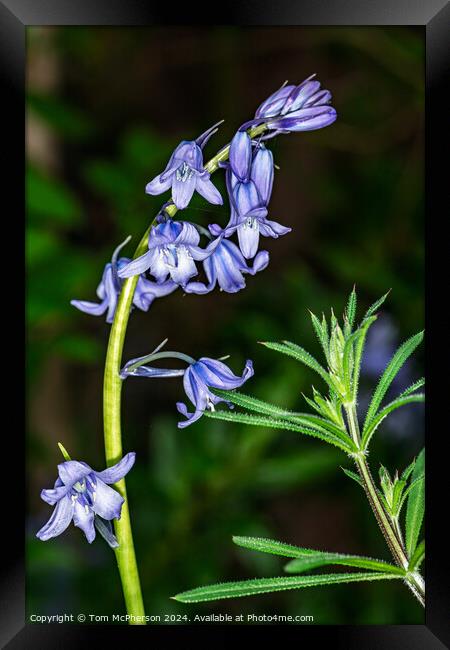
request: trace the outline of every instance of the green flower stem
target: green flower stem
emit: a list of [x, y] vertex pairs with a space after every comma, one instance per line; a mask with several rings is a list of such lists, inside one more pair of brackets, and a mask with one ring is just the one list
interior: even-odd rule
[[[397, 565], [403, 569], [408, 570], [409, 561], [401, 538], [393, 526], [388, 515], [385, 510], [381, 501], [374, 482], [364, 453], [361, 451], [353, 456], [360, 476], [362, 480], [364, 489], [378, 524]], [[421, 575], [417, 572], [408, 573], [405, 579], [407, 585], [415, 596], [424, 607], [425, 603], [425, 584]], [[355, 403], [353, 402], [346, 406], [346, 411], [350, 433], [352, 438], [358, 449], [361, 449], [361, 441]]]
[[[121, 367], [123, 349], [133, 297], [139, 276], [134, 276], [125, 280], [122, 287], [110, 333], [105, 364], [103, 400], [104, 416], [104, 439], [107, 466], [113, 465], [122, 458], [121, 409], [121, 395], [122, 381], [119, 375]], [[145, 614], [133, 541], [129, 509], [127, 499], [125, 478], [114, 485], [125, 499], [120, 520], [114, 522], [116, 536], [119, 544], [115, 551], [127, 612], [134, 617], [130, 623], [145, 624]], [[228, 159], [230, 146], [228, 145], [222, 149], [204, 166], [209, 173], [216, 171], [221, 163]], [[146, 252], [150, 229], [155, 223], [154, 219], [136, 249], [133, 260]], [[266, 131], [266, 125], [262, 124], [247, 131], [251, 137], [256, 137]], [[173, 217], [178, 210], [172, 202], [165, 209], [166, 215]]]

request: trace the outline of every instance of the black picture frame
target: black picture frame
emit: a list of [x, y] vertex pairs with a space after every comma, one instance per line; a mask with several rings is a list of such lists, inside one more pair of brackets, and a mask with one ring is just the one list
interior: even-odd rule
[[[94, 3], [81, 0], [0, 0], [0, 74], [2, 109], [3, 209], [8, 202], [9, 219], [4, 221], [4, 247], [12, 251], [12, 262], [4, 265], [3, 281], [5, 300], [3, 304], [10, 328], [4, 350], [11, 358], [3, 361], [4, 377], [10, 377], [9, 369], [20, 368], [18, 350], [22, 349], [23, 331], [18, 324], [22, 307], [23, 286], [18, 251], [23, 249], [23, 222], [18, 215], [25, 212], [25, 73], [26, 27], [43, 25], [138, 25], [173, 24], [176, 14], [176, 24], [204, 23], [207, 16], [200, 6], [191, 5], [162, 7], [144, 0], [98, 0]], [[414, 1], [410, 0], [317, 0], [306, 2], [287, 0], [242, 0], [226, 7], [225, 23], [243, 25], [384, 25], [412, 25], [424, 27], [426, 38], [426, 240], [428, 254], [433, 245], [433, 259], [439, 258], [434, 228], [430, 223], [434, 213], [439, 223], [438, 201], [448, 192], [448, 174], [437, 158], [449, 129], [443, 113], [448, 110], [443, 98], [449, 57], [448, 38], [450, 23], [450, 6], [443, 0]], [[329, 639], [335, 648], [381, 649], [396, 648], [441, 649], [450, 645], [448, 588], [444, 569], [446, 552], [441, 522], [445, 507], [445, 463], [438, 444], [428, 444], [427, 489], [427, 527], [428, 549], [426, 568], [428, 589], [425, 625], [360, 626], [284, 626], [283, 631], [302, 643], [326, 643]], [[20, 471], [24, 454], [24, 441], [17, 428], [25, 408], [20, 396], [4, 430], [3, 470], [10, 464], [15, 467], [13, 496], [10, 489], [11, 481], [5, 478], [2, 506], [2, 538], [9, 548], [2, 553], [0, 604], [0, 642], [9, 648], [72, 648], [87, 639], [100, 638], [105, 642], [106, 627], [75, 625], [33, 625], [25, 622], [25, 564], [23, 522], [25, 489], [20, 499], [20, 486], [26, 483], [25, 472]], [[236, 632], [235, 626], [190, 627], [186, 626], [132, 628], [133, 634], [150, 642], [158, 636], [189, 645], [192, 634], [218, 636], [226, 643]], [[438, 307], [428, 294], [426, 318], [430, 333], [427, 348], [431, 355], [432, 343], [439, 340], [439, 334], [431, 326], [431, 319], [439, 321]], [[430, 405], [427, 410], [427, 442], [433, 436], [448, 436], [448, 431], [430, 422]], [[114, 642], [117, 646], [131, 628], [114, 626]], [[240, 626], [239, 638], [253, 638], [254, 629]], [[431, 404], [437, 403], [437, 383], [431, 376]], [[19, 393], [20, 380], [12, 383], [11, 396]], [[12, 342], [15, 336], [20, 339], [15, 347]], [[279, 626], [270, 631], [278, 634]], [[428, 274], [431, 261], [427, 259]], [[427, 286], [433, 283], [428, 276]], [[15, 236], [12, 226], [17, 226]]]

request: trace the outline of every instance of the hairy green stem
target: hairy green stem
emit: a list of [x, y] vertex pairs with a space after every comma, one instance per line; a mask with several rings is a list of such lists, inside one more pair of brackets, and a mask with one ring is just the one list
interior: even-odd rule
[[[380, 499], [374, 482], [364, 453], [361, 449], [361, 439], [356, 411], [356, 407], [354, 401], [345, 407], [350, 434], [353, 441], [357, 447], [361, 451], [353, 456], [356, 465], [363, 484], [364, 489], [378, 524], [397, 565], [407, 571], [409, 562], [402, 540], [393, 526], [387, 513]], [[425, 584], [421, 575], [417, 571], [410, 573], [408, 571], [405, 581], [407, 585], [415, 596], [424, 607], [425, 603]]]
[[[122, 458], [121, 407], [121, 395], [122, 381], [119, 374], [121, 369], [123, 349], [133, 298], [139, 275], [124, 280], [111, 328], [105, 364], [103, 400], [105, 453], [108, 467]], [[127, 498], [125, 480], [121, 479], [115, 486], [125, 499], [120, 520], [114, 522], [116, 536], [119, 544], [115, 551], [127, 611], [132, 617], [130, 624], [145, 624], [145, 614], [134, 547], [130, 516]], [[216, 171], [221, 163], [228, 159], [230, 146], [226, 145], [204, 167], [210, 173]], [[133, 260], [147, 251], [148, 238], [151, 227], [155, 224], [155, 219], [144, 234], [134, 254]], [[248, 130], [250, 137], [256, 137], [266, 130], [267, 125], [263, 124]], [[165, 207], [165, 213], [172, 218], [177, 211], [176, 206], [172, 203]]]

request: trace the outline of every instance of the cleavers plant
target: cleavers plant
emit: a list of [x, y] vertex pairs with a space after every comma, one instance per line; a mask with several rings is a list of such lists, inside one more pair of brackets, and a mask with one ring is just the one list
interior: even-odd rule
[[[327, 362], [323, 366], [306, 350], [292, 342], [261, 342], [266, 348], [288, 356], [314, 370], [326, 384], [326, 394], [322, 394], [313, 387], [313, 397], [303, 397], [315, 413], [293, 412], [236, 391], [212, 390], [220, 397], [245, 410], [241, 412], [218, 411], [205, 413], [208, 417], [262, 427], [289, 430], [317, 438], [340, 449], [356, 464], [357, 473], [345, 468], [345, 474], [356, 481], [364, 490], [374, 515], [395, 562], [303, 548], [273, 540], [248, 537], [233, 537], [234, 544], [250, 549], [291, 559], [283, 568], [287, 573], [301, 575], [231, 582], [201, 587], [176, 595], [174, 599], [184, 602], [206, 601], [322, 585], [400, 578], [424, 607], [425, 603], [425, 583], [419, 569], [425, 555], [425, 541], [418, 542], [424, 516], [424, 449], [399, 476], [397, 470], [392, 478], [384, 466], [380, 465], [378, 487], [373, 479], [367, 459], [371, 441], [382, 421], [395, 410], [412, 403], [424, 401], [424, 394], [418, 390], [424, 385], [424, 379], [420, 379], [387, 404], [383, 405], [384, 398], [398, 372], [423, 339], [423, 332], [414, 335], [400, 346], [386, 367], [372, 395], [364, 420], [360, 422], [357, 414], [358, 390], [361, 364], [367, 332], [376, 319], [376, 312], [386, 299], [387, 293], [370, 307], [359, 325], [355, 326], [357, 298], [354, 288], [349, 297], [341, 325], [332, 311], [329, 323], [323, 315], [321, 320], [311, 312], [312, 324]], [[347, 573], [305, 574], [311, 570], [332, 565], [359, 568], [365, 571]], [[401, 514], [406, 504], [406, 513], [403, 528]]]

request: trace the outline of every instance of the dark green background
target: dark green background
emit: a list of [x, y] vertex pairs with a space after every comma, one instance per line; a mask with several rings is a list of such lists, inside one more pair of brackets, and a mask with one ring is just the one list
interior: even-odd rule
[[[239, 373], [246, 358], [253, 358], [256, 373], [246, 391], [289, 408], [306, 409], [300, 393], [310, 394], [312, 381], [320, 389], [317, 377], [294, 361], [258, 346], [257, 340], [292, 339], [319, 356], [307, 309], [320, 313], [333, 307], [340, 316], [351, 287], [356, 282], [361, 311], [391, 287], [392, 291], [369, 343], [375, 365], [389, 361], [390, 346], [423, 328], [423, 29], [412, 28], [76, 28], [28, 29], [27, 178], [28, 456], [27, 593], [28, 613], [123, 613], [121, 589], [112, 552], [99, 538], [90, 546], [73, 526], [58, 539], [43, 543], [33, 537], [52, 511], [39, 497], [40, 489], [52, 486], [61, 457], [56, 444], [60, 440], [74, 457], [102, 470], [102, 373], [109, 328], [103, 319], [82, 314], [69, 305], [70, 298], [94, 300], [96, 286], [114, 247], [130, 233], [135, 245], [167, 196], [145, 196], [144, 185], [163, 169], [172, 149], [183, 139], [191, 139], [223, 117], [226, 121], [204, 152], [208, 159], [285, 79], [297, 84], [313, 72], [332, 93], [339, 120], [324, 130], [279, 137], [270, 143], [278, 166], [269, 214], [294, 232], [278, 240], [262, 240], [272, 257], [269, 269], [248, 281], [246, 290], [237, 294], [183, 295], [181, 291], [154, 303], [148, 313], [133, 312], [123, 358], [145, 354], [167, 336], [171, 347], [197, 357], [231, 355], [229, 365]], [[266, 536], [307, 547], [388, 558], [388, 552], [361, 490], [338, 467], [351, 467], [348, 458], [326, 446], [293, 433], [252, 429], [206, 419], [184, 430], [177, 429], [176, 401], [185, 398], [180, 380], [130, 379], [123, 388], [124, 449], [137, 451], [137, 463], [128, 478], [129, 498], [146, 607], [149, 614], [222, 613], [310, 614], [317, 623], [421, 623], [424, 613], [401, 583], [366, 583], [289, 592], [197, 606], [184, 605], [169, 599], [177, 592], [216, 581], [282, 575], [282, 560], [233, 547], [231, 534]], [[384, 423], [374, 441], [370, 459], [401, 470], [420, 449], [423, 437], [423, 410], [413, 405], [399, 419]], [[203, 224], [228, 222], [228, 206], [211, 206], [198, 197], [181, 216]], [[406, 370], [405, 380], [421, 376], [422, 350]], [[375, 384], [376, 376], [363, 375], [363, 392]], [[224, 191], [220, 172], [213, 180]]]

